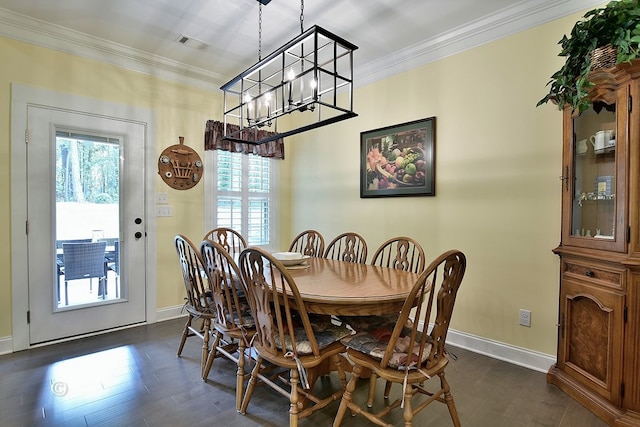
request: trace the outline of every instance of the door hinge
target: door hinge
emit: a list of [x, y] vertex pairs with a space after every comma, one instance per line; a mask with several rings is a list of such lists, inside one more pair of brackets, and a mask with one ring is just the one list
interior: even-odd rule
[[629, 225], [627, 228], [626, 238], [626, 242], [629, 243], [630, 243], [631, 233], [631, 228]]
[[27, 129], [25, 129], [25, 143], [28, 144], [29, 142], [29, 130]]
[[27, 311], [27, 323], [30, 324], [30, 311]]
[[563, 313], [561, 316], [560, 323], [558, 326], [560, 330], [559, 331], [561, 338], [564, 339], [564, 333], [565, 329], [564, 320], [565, 317]]
[[628, 319], [628, 309], [626, 305], [623, 310], [623, 322], [626, 323], [627, 323]]
[[27, 221], [29, 220], [25, 221], [25, 234], [29, 235], [29, 221]]
[[623, 381], [620, 386], [620, 395], [621, 399], [623, 399], [625, 394], [625, 384]]
[[628, 102], [628, 112], [631, 112], [632, 110], [632, 97], [633, 96], [629, 95]]

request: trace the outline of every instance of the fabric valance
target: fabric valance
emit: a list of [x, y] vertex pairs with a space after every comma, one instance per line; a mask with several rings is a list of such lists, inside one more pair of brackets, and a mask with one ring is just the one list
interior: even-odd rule
[[[279, 139], [258, 145], [225, 140], [223, 139], [224, 133], [224, 123], [220, 121], [208, 120], [206, 124], [204, 139], [205, 150], [219, 150], [249, 154], [279, 159], [284, 159], [284, 144], [282, 139]], [[227, 124], [227, 129], [228, 133], [239, 131], [239, 125]], [[271, 132], [264, 130], [259, 130], [259, 138], [265, 137]], [[264, 135], [260, 135], [263, 131]]]

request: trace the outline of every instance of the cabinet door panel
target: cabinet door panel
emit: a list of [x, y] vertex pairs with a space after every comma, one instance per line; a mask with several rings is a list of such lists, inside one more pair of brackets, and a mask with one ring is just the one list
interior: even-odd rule
[[568, 107], [564, 112], [564, 126], [563, 130], [565, 142], [563, 153], [563, 210], [562, 245], [620, 252], [626, 251], [626, 179], [627, 171], [626, 162], [628, 114], [626, 108], [628, 97], [627, 90], [620, 90], [614, 96], [615, 102], [611, 104], [597, 103], [576, 117]]
[[612, 402], [620, 402], [620, 392], [622, 357], [622, 350], [624, 295], [617, 292], [607, 291], [563, 276], [560, 304], [561, 314], [560, 345], [558, 357], [558, 365], [576, 379]]

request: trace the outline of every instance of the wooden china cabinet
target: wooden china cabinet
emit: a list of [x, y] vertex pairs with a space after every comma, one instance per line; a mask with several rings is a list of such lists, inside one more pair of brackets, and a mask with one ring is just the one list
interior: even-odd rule
[[557, 363], [548, 371], [547, 379], [585, 406], [610, 425], [623, 426], [640, 426], [640, 60], [592, 72], [589, 79], [596, 85], [588, 92], [593, 106], [580, 114], [572, 113], [571, 108], [564, 109], [563, 124], [562, 219], [561, 244], [553, 250], [560, 258], [560, 282]]

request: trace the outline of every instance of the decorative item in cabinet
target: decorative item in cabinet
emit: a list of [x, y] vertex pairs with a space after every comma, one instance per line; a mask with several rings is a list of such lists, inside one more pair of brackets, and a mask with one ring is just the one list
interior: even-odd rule
[[612, 183], [614, 182], [614, 176], [609, 175], [607, 176], [600, 176], [596, 177], [595, 188], [596, 195], [598, 200], [610, 199], [614, 198], [613, 189]]

